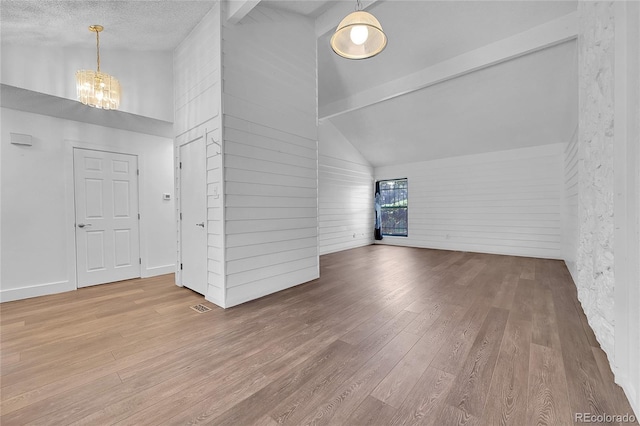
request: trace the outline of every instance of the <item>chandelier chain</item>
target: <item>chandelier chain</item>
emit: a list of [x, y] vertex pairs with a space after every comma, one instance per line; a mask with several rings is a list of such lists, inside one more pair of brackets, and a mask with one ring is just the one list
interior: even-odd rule
[[361, 0], [356, 0], [356, 9], [354, 10], [359, 11], [363, 9], [362, 5]]
[[100, 59], [99, 40], [99, 31], [96, 31], [96, 35], [97, 41], [96, 46], [97, 44], [97, 71], [100, 72]]

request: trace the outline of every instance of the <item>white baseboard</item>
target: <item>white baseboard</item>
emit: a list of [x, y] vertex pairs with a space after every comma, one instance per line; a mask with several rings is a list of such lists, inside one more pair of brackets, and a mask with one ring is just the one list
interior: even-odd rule
[[414, 240], [404, 237], [385, 236], [382, 240], [376, 240], [373, 244], [382, 245], [422, 248], [438, 250], [467, 252], [522, 257], [526, 257], [557, 260], [563, 260], [561, 254], [554, 251], [550, 251], [546, 249], [534, 250], [513, 246], [511, 250], [507, 249], [498, 249], [494, 247], [481, 246], [477, 246], [473, 244], [450, 244], [426, 241]]
[[356, 240], [355, 242], [351, 241], [343, 242], [335, 244], [331, 244], [327, 245], [320, 244], [319, 251], [320, 256], [324, 255], [352, 249], [366, 246], [374, 244], [374, 239], [372, 238], [370, 239], [366, 239]]
[[[12, 289], [0, 289], [0, 302], [6, 302], [24, 299], [76, 290], [75, 284], [67, 280], [63, 281], [26, 286]], [[175, 264], [166, 265], [148, 268], [142, 271], [142, 277], [145, 278], [167, 274], [175, 273]]]
[[175, 268], [175, 264], [171, 264], [167, 265], [157, 266], [151, 267], [147, 267], [144, 271], [143, 278], [153, 277], [156, 276], [174, 273], [176, 272]]
[[0, 302], [6, 302], [30, 298], [76, 290], [75, 285], [69, 281], [58, 281], [60, 282], [55, 282], [22, 287], [13, 289], [4, 289], [0, 290]]

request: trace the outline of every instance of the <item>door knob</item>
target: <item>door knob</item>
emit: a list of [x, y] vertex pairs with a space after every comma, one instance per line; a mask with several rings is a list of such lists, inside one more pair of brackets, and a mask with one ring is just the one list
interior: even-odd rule
[[200, 227], [204, 228], [205, 225], [204, 222], [200, 222], [202, 223], [197, 223], [196, 226], [200, 226]]
[[89, 224], [79, 223], [77, 226], [80, 228], [89, 227], [93, 225], [91, 224]]

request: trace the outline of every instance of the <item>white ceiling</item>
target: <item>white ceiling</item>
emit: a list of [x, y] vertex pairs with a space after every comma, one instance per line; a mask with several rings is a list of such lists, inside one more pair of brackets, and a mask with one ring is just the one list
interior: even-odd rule
[[[368, 10], [378, 18], [388, 38], [388, 44], [383, 53], [370, 59], [359, 61], [346, 60], [334, 54], [329, 45], [331, 31], [318, 39], [319, 87], [319, 103], [323, 105], [347, 96], [431, 66], [445, 60], [531, 28], [576, 10], [576, 2], [554, 1], [415, 1], [389, 0], [375, 2]], [[345, 14], [351, 11], [346, 8]]]
[[[425, 88], [417, 88], [409, 93], [327, 118], [375, 165], [391, 164], [565, 141], [576, 126], [577, 96], [575, 41], [513, 59]], [[336, 23], [354, 9], [355, 1], [291, 0], [262, 0], [260, 5], [302, 14], [316, 21], [316, 28], [322, 28], [318, 43], [319, 108], [430, 67], [575, 11], [576, 1], [480, 1], [379, 0], [367, 9], [377, 16], [389, 38], [388, 48], [376, 58], [360, 61], [351, 61], [340, 58], [331, 51], [328, 42], [331, 32], [317, 22]], [[100, 38], [102, 49], [172, 51], [211, 8], [213, 0], [111, 1], [1, 0], [0, 25], [2, 43], [60, 47], [93, 46], [95, 39], [86, 27], [92, 24], [100, 24], [106, 27]], [[366, 7], [373, 0], [364, 0]]]
[[353, 145], [375, 166], [406, 163], [424, 160], [518, 148], [569, 141], [577, 121], [577, 105], [576, 42], [572, 41], [487, 68], [351, 112], [329, 119]]
[[314, 19], [319, 16], [337, 3], [336, 0], [331, 1], [323, 0], [261, 0], [261, 4], [271, 7], [288, 11], [304, 15]]

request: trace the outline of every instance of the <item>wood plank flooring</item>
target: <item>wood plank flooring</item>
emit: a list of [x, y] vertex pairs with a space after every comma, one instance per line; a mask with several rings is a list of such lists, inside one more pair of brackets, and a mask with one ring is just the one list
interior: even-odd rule
[[[321, 256], [321, 279], [227, 310], [216, 307], [195, 293], [173, 285], [173, 275], [126, 281], [0, 305], [0, 371], [1, 389], [0, 422], [3, 426], [28, 424], [49, 425], [81, 424], [90, 425], [279, 425], [572, 425], [576, 413], [609, 414], [633, 414], [621, 389], [615, 384], [608, 362], [586, 322], [568, 272], [561, 261], [376, 245]], [[201, 302], [213, 308], [207, 313], [198, 313], [188, 307]]]

